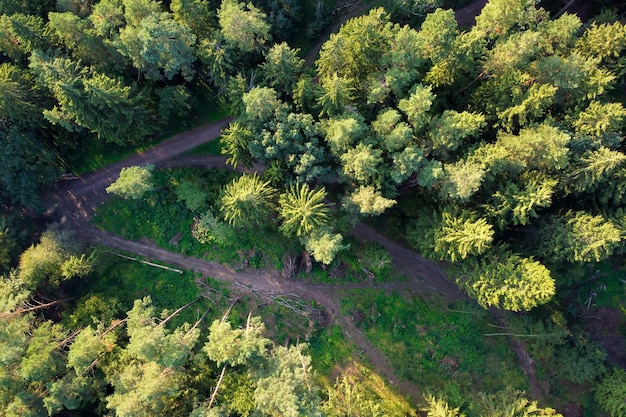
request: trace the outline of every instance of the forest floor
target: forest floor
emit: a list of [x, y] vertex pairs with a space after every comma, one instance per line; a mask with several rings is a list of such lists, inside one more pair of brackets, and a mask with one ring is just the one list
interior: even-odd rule
[[[366, 354], [376, 371], [416, 403], [422, 401], [422, 392], [418, 387], [397, 377], [389, 360], [379, 349], [372, 344], [350, 318], [340, 312], [342, 290], [361, 289], [377, 289], [385, 291], [398, 291], [408, 295], [434, 294], [450, 302], [467, 299], [455, 284], [449, 281], [444, 271], [436, 264], [384, 236], [370, 227], [361, 223], [354, 230], [354, 236], [359, 239], [377, 242], [385, 246], [393, 261], [394, 268], [408, 279], [404, 281], [379, 283], [365, 282], [342, 285], [332, 284], [314, 284], [303, 281], [284, 280], [277, 271], [271, 269], [236, 271], [224, 265], [186, 256], [163, 249], [148, 241], [130, 241], [90, 226], [90, 222], [97, 208], [109, 198], [105, 188], [116, 180], [122, 167], [152, 164], [160, 168], [180, 166], [198, 166], [212, 168], [225, 168], [224, 157], [178, 156], [189, 150], [217, 138], [232, 119], [227, 118], [214, 123], [181, 133], [146, 151], [73, 180], [60, 181], [44, 197], [48, 216], [77, 231], [80, 237], [93, 244], [101, 245], [132, 253], [231, 283], [236, 289], [268, 294], [278, 294], [313, 300], [325, 309], [331, 321], [339, 325], [355, 344]], [[541, 392], [532, 361], [522, 343], [512, 338], [512, 346], [516, 353], [521, 367], [529, 378], [532, 396], [541, 399]], [[464, 23], [471, 22], [474, 16], [480, 12], [485, 1], [479, 0], [457, 11], [457, 18]], [[332, 33], [347, 19], [363, 13], [368, 9], [363, 1], [341, 16], [341, 20], [332, 27]], [[307, 56], [307, 62], [315, 59], [323, 42], [319, 42]]]

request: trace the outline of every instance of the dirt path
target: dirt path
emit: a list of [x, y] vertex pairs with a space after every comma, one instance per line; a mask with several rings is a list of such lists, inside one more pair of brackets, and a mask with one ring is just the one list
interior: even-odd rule
[[[370, 360], [375, 371], [383, 376], [417, 404], [421, 399], [421, 391], [417, 386], [397, 378], [387, 357], [373, 345], [349, 318], [340, 313], [340, 298], [343, 290], [368, 288], [400, 292], [406, 294], [435, 294], [454, 301], [468, 298], [447, 277], [437, 264], [422, 258], [414, 252], [387, 238], [364, 224], [359, 224], [353, 233], [357, 238], [380, 243], [387, 248], [393, 260], [394, 268], [408, 279], [402, 282], [376, 283], [367, 282], [342, 285], [328, 285], [310, 284], [303, 281], [286, 281], [274, 270], [235, 271], [223, 265], [168, 251], [148, 242], [129, 241], [90, 226], [89, 222], [98, 206], [107, 200], [106, 187], [118, 178], [120, 169], [127, 166], [153, 164], [160, 168], [183, 167], [193, 166], [215, 168], [228, 168], [223, 157], [179, 156], [184, 152], [216, 138], [232, 119], [226, 118], [215, 123], [181, 133], [147, 151], [74, 180], [60, 183], [43, 198], [47, 209], [47, 215], [77, 230], [86, 241], [134, 254], [213, 277], [249, 291], [261, 291], [272, 294], [283, 294], [314, 300], [327, 311], [332, 321], [338, 324]], [[357, 6], [347, 11], [330, 30], [335, 31], [345, 20], [363, 13], [369, 7], [363, 2], [355, 2]], [[457, 13], [457, 19], [465, 19], [478, 13], [484, 4], [484, 0], [478, 0]], [[311, 66], [326, 37], [307, 56], [307, 64]], [[528, 357], [528, 353], [523, 349], [512, 344], [520, 357]], [[262, 170], [262, 166], [254, 166], [251, 171]], [[532, 371], [528, 376], [533, 379]]]

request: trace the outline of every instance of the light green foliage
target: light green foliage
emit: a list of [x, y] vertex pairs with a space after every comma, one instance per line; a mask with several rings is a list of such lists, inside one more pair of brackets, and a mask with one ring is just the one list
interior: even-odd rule
[[536, 25], [547, 17], [547, 12], [537, 9], [538, 0], [490, 0], [482, 10], [479, 16], [476, 17], [476, 24], [471, 30], [492, 38], [498, 38], [506, 36], [514, 31], [528, 27], [532, 27]]
[[265, 55], [265, 61], [260, 67], [263, 73], [265, 81], [269, 86], [277, 90], [286, 94], [292, 94], [301, 73], [304, 67], [304, 60], [298, 57], [299, 49], [293, 49], [285, 42], [282, 43], [273, 45]]
[[318, 100], [318, 102], [321, 107], [321, 114], [331, 115], [330, 116], [343, 113], [352, 99], [354, 89], [349, 84], [348, 80], [340, 76], [335, 72], [330, 76], [322, 78], [320, 82], [322, 89], [322, 93]]
[[493, 394], [478, 393], [474, 407], [480, 416], [491, 417], [564, 417], [553, 409], [549, 408], [539, 408], [537, 401], [531, 401], [525, 398], [523, 392], [508, 387]]
[[52, 12], [48, 14], [48, 26], [54, 34], [65, 47], [67, 51], [74, 59], [79, 60], [86, 65], [92, 65], [100, 71], [110, 71], [114, 65], [121, 65], [122, 58], [113, 46], [105, 42], [102, 37], [99, 37], [89, 20], [82, 18], [71, 12], [68, 11], [63, 13], [56, 13]]
[[124, 17], [128, 25], [135, 26], [139, 26], [142, 20], [152, 15], [158, 14], [162, 11], [161, 2], [152, 0], [121, 0], [124, 11]]
[[70, 279], [76, 277], [84, 277], [88, 275], [92, 270], [93, 266], [93, 261], [83, 253], [79, 256], [72, 255], [61, 264], [61, 274], [64, 279]]
[[341, 155], [342, 169], [344, 175], [357, 182], [363, 184], [370, 184], [380, 172], [379, 168], [382, 163], [382, 150], [374, 148], [371, 144], [360, 143]]
[[160, 80], [164, 78], [171, 80], [175, 75], [180, 74], [188, 81], [192, 80], [194, 73], [192, 65], [196, 59], [193, 48], [196, 38], [189, 28], [176, 22], [170, 13], [162, 13], [158, 14], [151, 14], [143, 18], [136, 26], [128, 25], [120, 33], [120, 52], [132, 60], [133, 64], [139, 71], [144, 72], [147, 78], [153, 80]]
[[[74, 256], [78, 254], [80, 248], [75, 240], [73, 233], [61, 228], [57, 225], [51, 225], [41, 236], [38, 244], [32, 246], [22, 253], [19, 263], [19, 279], [23, 281], [25, 285], [31, 289], [36, 289], [45, 283], [53, 285], [57, 285], [64, 279], [70, 278], [72, 276], [64, 276], [63, 265]], [[90, 262], [84, 259], [79, 262], [78, 272], [87, 272], [90, 268]]]
[[130, 339], [125, 351], [134, 358], [146, 362], [153, 362], [168, 368], [179, 368], [186, 361], [199, 337], [199, 329], [191, 329], [188, 323], [172, 331], [157, 322], [155, 316], [156, 311], [152, 304], [150, 296], [135, 301], [133, 307], [127, 314], [127, 333]]
[[420, 409], [425, 412], [427, 417], [465, 417], [464, 413], [461, 413], [459, 408], [451, 408], [448, 404], [444, 399], [436, 397], [432, 395], [425, 395], [424, 399], [425, 405]]
[[203, 212], [207, 207], [207, 201], [209, 197], [209, 193], [202, 188], [202, 185], [192, 181], [186, 180], [182, 180], [178, 185], [175, 190], [178, 201], [183, 201], [188, 209], [194, 212]]
[[503, 190], [497, 191], [493, 196], [492, 202], [485, 206], [488, 212], [494, 219], [501, 229], [510, 223], [517, 225], [527, 225], [531, 220], [539, 217], [537, 209], [549, 207], [552, 203], [552, 199], [557, 181], [549, 178], [534, 178], [523, 184], [523, 189], [515, 183], [507, 183]]
[[320, 56], [316, 63], [319, 76], [324, 87], [328, 86], [328, 80], [335, 78], [344, 80], [347, 89], [358, 90], [368, 74], [376, 70], [381, 59], [388, 50], [393, 34], [392, 27], [383, 8], [371, 9], [369, 14], [351, 19], [342, 25], [338, 33], [331, 35], [329, 40], [324, 43], [320, 52]]
[[548, 225], [542, 229], [540, 243], [541, 241], [540, 251], [543, 255], [570, 262], [599, 262], [608, 258], [616, 251], [622, 241], [622, 233], [614, 222], [599, 215], [594, 216], [582, 211], [569, 212], [561, 217], [553, 217]]
[[311, 189], [307, 184], [298, 183], [294, 186], [290, 186], [279, 198], [279, 216], [282, 221], [280, 228], [283, 233], [288, 236], [305, 236], [309, 235], [316, 230], [321, 230], [328, 226], [330, 219], [330, 211], [324, 202], [326, 196], [326, 192], [324, 188]]
[[243, 175], [227, 184], [225, 187], [220, 200], [220, 210], [225, 220], [233, 227], [252, 227], [261, 223], [269, 216], [275, 194], [275, 190], [270, 186], [269, 181], [263, 181], [255, 174], [251, 175]]
[[219, 367], [226, 364], [231, 366], [248, 365], [250, 366], [262, 359], [267, 357], [267, 347], [271, 344], [271, 340], [261, 337], [266, 328], [258, 316], [249, 318], [245, 328], [239, 328], [233, 329], [229, 321], [221, 320], [216, 320], [210, 325], [208, 342], [204, 345], [203, 350], [212, 361], [216, 362]]
[[515, 69], [524, 71], [527, 67], [536, 57], [539, 52], [540, 48], [539, 44], [541, 36], [538, 32], [532, 31], [527, 31], [513, 34], [496, 44], [494, 48], [490, 50], [486, 61], [484, 65], [484, 70], [492, 76], [503, 76]]
[[500, 132], [496, 145], [503, 148], [510, 153], [510, 168], [521, 171], [532, 170], [539, 170], [545, 172], [556, 172], [567, 167], [569, 163], [568, 149], [567, 146], [570, 140], [570, 136], [556, 128], [545, 124], [535, 127], [525, 128], [520, 131], [518, 135]]
[[377, 216], [383, 213], [386, 209], [391, 207], [396, 204], [395, 200], [383, 197], [381, 192], [372, 186], [360, 186], [353, 192], [344, 198], [343, 208], [349, 212], [357, 213], [362, 215]]
[[362, 141], [367, 134], [368, 128], [361, 116], [356, 113], [346, 113], [339, 116], [333, 117], [325, 120], [322, 126], [324, 132], [331, 151], [334, 155], [339, 156], [350, 149], [356, 143]]
[[541, 33], [541, 46], [548, 54], [557, 53], [564, 53], [572, 47], [576, 41], [577, 37], [582, 26], [580, 18], [575, 14], [571, 14], [566, 12], [557, 19], [549, 19], [541, 22], [537, 30]]
[[119, 34], [119, 29], [124, 26], [125, 22], [124, 15], [124, 11], [121, 3], [117, 0], [102, 0], [94, 5], [89, 18], [95, 30], [96, 34], [107, 39], [111, 39]]
[[623, 53], [626, 49], [626, 27], [619, 20], [611, 23], [605, 23], [599, 24], [594, 21], [591, 25], [576, 42], [576, 50], [582, 54], [585, 58], [596, 58], [610, 70], [615, 76], [622, 76], [626, 68], [626, 60]]
[[597, 101], [592, 101], [586, 109], [579, 114], [573, 125], [577, 133], [585, 135], [601, 137], [601, 136], [621, 133], [621, 129], [626, 118], [626, 110], [621, 103], [601, 103]]
[[280, 104], [276, 91], [272, 88], [262, 87], [256, 87], [244, 94], [242, 99], [245, 106], [245, 114], [249, 121], [258, 124], [268, 121]]
[[595, 394], [595, 398], [604, 410], [609, 413], [613, 417], [619, 417], [626, 414], [626, 401], [623, 400], [626, 398], [626, 373], [623, 369], [615, 368], [611, 374], [604, 376], [600, 383], [596, 388]]
[[365, 390], [362, 383], [357, 382], [351, 376], [343, 376], [336, 381], [328, 390], [328, 398], [322, 405], [322, 411], [329, 417], [350, 417], [354, 416], [363, 417], [383, 417], [384, 414], [380, 403], [371, 398]]
[[433, 149], [436, 153], [445, 155], [449, 151], [456, 151], [462, 144], [465, 139], [476, 136], [485, 126], [485, 118], [482, 114], [466, 112], [457, 112], [453, 110], [445, 110], [440, 116], [434, 119], [431, 123], [428, 134], [431, 141]]
[[443, 196], [452, 200], [461, 201], [468, 201], [470, 197], [478, 191], [485, 177], [486, 171], [482, 168], [480, 164], [468, 161], [460, 161], [456, 163], [444, 165], [444, 181], [441, 190]]
[[266, 369], [257, 381], [256, 388], [254, 394], [256, 408], [271, 417], [299, 417], [304, 415], [314, 417], [319, 417], [323, 415], [319, 408], [319, 398], [314, 382], [314, 378], [310, 364], [311, 358], [304, 355], [303, 351], [308, 347], [305, 343], [287, 348], [282, 346], [275, 347], [269, 360]]
[[430, 187], [438, 174], [434, 170], [436, 165], [441, 172], [439, 161], [431, 161], [425, 160], [423, 150], [415, 146], [408, 146], [400, 152], [393, 154], [393, 163], [389, 174], [391, 178], [395, 183], [399, 184], [403, 182], [416, 172], [418, 172], [418, 184], [424, 187]]
[[46, 321], [34, 329], [24, 356], [21, 361], [18, 372], [19, 376], [25, 380], [28, 384], [33, 384], [41, 387], [48, 382], [52, 380], [64, 370], [64, 362], [60, 343], [67, 337], [67, 331], [60, 326], [49, 321]]
[[398, 108], [404, 113], [416, 132], [419, 131], [429, 123], [431, 117], [428, 113], [435, 97], [430, 86], [425, 86], [418, 84], [414, 89], [410, 96], [401, 100], [398, 105]]
[[222, 246], [228, 245], [236, 240], [236, 232], [232, 227], [216, 218], [211, 211], [206, 211], [194, 225], [192, 232], [192, 236], [202, 244], [210, 244], [215, 243]]
[[581, 159], [569, 176], [569, 188], [576, 192], [594, 192], [601, 183], [605, 182], [608, 177], [622, 166], [626, 160], [626, 155], [620, 152], [608, 149], [601, 146], [598, 150], [587, 152]]
[[153, 190], [154, 186], [152, 180], [152, 171], [155, 167], [152, 165], [148, 165], [144, 167], [136, 166], [125, 167], [120, 170], [120, 174], [118, 179], [106, 188], [107, 193], [112, 193], [126, 199], [139, 199], [146, 193]]
[[[23, 305], [31, 295], [31, 290], [29, 290], [23, 281], [18, 276], [17, 272], [15, 270], [0, 278], [0, 313], [6, 313], [14, 311]], [[0, 356], [0, 363], [2, 363], [2, 359]]]
[[252, 162], [252, 157], [248, 149], [248, 145], [252, 139], [252, 132], [238, 122], [229, 124], [228, 128], [223, 131], [223, 134], [220, 140], [223, 146], [221, 152], [223, 154], [228, 155], [227, 162], [236, 168], [240, 163], [245, 166], [250, 166]]
[[180, 394], [183, 387], [181, 378], [174, 369], [165, 367], [155, 362], [133, 363], [126, 366], [121, 373], [117, 375], [113, 384], [115, 392], [107, 397], [107, 408], [114, 411], [116, 416], [123, 417], [148, 417], [172, 412], [175, 408], [175, 401]]
[[488, 224], [484, 218], [477, 218], [473, 214], [464, 212], [459, 215], [444, 212], [441, 223], [437, 228], [434, 234], [434, 252], [441, 260], [445, 259], [454, 262], [461, 259], [465, 259], [471, 255], [479, 255], [485, 252], [490, 248], [493, 241], [494, 231], [492, 225]]
[[539, 262], [529, 258], [523, 258], [516, 255], [506, 254], [501, 256], [488, 258], [471, 267], [465, 275], [458, 278], [459, 282], [465, 286], [471, 296], [477, 300], [480, 305], [486, 308], [493, 306], [514, 311], [527, 311], [539, 305], [547, 303], [554, 295], [556, 290], [554, 281], [548, 269]]
[[114, 332], [105, 333], [105, 329], [101, 326], [94, 328], [87, 326], [78, 334], [70, 346], [67, 358], [67, 366], [73, 369], [77, 375], [84, 374], [95, 366], [97, 360], [105, 353], [112, 350], [116, 343], [116, 336]]
[[338, 252], [342, 250], [346, 249], [350, 246], [342, 244], [343, 238], [341, 234], [333, 234], [332, 231], [323, 229], [319, 230], [314, 230], [309, 236], [302, 239], [306, 250], [310, 253], [316, 261], [328, 265], [334, 260]]
[[237, 0], [223, 0], [217, 12], [218, 21], [221, 28], [221, 33], [227, 41], [243, 53], [249, 53], [254, 51], [267, 42], [270, 37], [269, 33], [270, 29], [269, 24], [265, 22], [266, 15], [258, 9], [251, 3], [246, 4], [238, 2]]
[[89, 403], [93, 398], [93, 390], [90, 379], [84, 376], [77, 376], [68, 374], [63, 377], [54, 381], [50, 382], [47, 395], [42, 401], [49, 415], [54, 415], [64, 410], [76, 410], [82, 405]]
[[371, 126], [374, 131], [379, 135], [382, 148], [389, 152], [393, 152], [403, 150], [413, 139], [412, 129], [410, 127], [407, 123], [401, 121], [402, 116], [396, 109], [390, 109], [379, 113], [376, 120], [372, 122]]
[[498, 112], [497, 115], [501, 125], [508, 131], [512, 131], [515, 127], [523, 127], [527, 125], [532, 121], [541, 119], [545, 112], [553, 103], [558, 88], [552, 85], [546, 84], [537, 84], [535, 83], [527, 90], [521, 98], [521, 102]]

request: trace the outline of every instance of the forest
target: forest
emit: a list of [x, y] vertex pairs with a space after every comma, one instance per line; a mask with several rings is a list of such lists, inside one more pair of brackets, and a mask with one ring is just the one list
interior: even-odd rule
[[1, 416], [229, 416], [626, 417], [626, 76], [626, 7], [621, 1], [499, 0], [3, 0], [0, 4], [0, 404]]

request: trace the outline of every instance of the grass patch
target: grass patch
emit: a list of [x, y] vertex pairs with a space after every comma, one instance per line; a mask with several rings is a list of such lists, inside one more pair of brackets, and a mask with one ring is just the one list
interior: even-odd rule
[[488, 324], [488, 313], [473, 304], [467, 303], [447, 307], [436, 301], [427, 302], [419, 298], [407, 299], [396, 294], [387, 295], [374, 291], [358, 291], [342, 299], [342, 313], [351, 315], [373, 343], [382, 350], [391, 361], [399, 376], [419, 385], [425, 390], [440, 393], [453, 400], [455, 396], [477, 391], [494, 391], [507, 385], [525, 389], [525, 379], [515, 364], [514, 354], [505, 338], [489, 338], [482, 335], [494, 331]]
[[221, 137], [211, 141], [207, 142], [188, 151], [183, 154], [186, 155], [216, 155], [218, 156], [222, 155], [221, 151], [223, 145], [221, 141]]
[[161, 247], [190, 256], [218, 262], [236, 267], [247, 266], [258, 268], [269, 266], [281, 270], [283, 254], [292, 252], [297, 243], [283, 236], [270, 221], [253, 230], [238, 230], [233, 240], [223, 245], [200, 244], [192, 235], [193, 222], [201, 213], [189, 211], [184, 202], [178, 200], [175, 190], [177, 185], [184, 181], [190, 181], [201, 186], [207, 196], [205, 211], [217, 204], [221, 188], [232, 179], [241, 174], [226, 170], [175, 169], [155, 171], [153, 175], [155, 190], [139, 200], [125, 200], [115, 196], [99, 208], [93, 220], [94, 225], [130, 240], [148, 239]]

